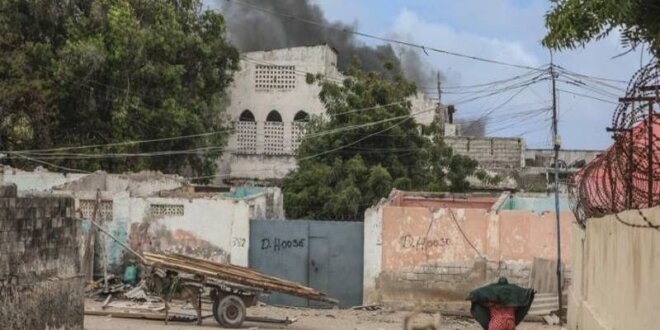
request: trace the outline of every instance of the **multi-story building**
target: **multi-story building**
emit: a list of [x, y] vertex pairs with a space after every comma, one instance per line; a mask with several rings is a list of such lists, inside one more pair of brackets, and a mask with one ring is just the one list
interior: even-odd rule
[[[319, 97], [321, 87], [316, 83], [309, 83], [307, 79], [308, 73], [315, 75], [319, 73], [327, 80], [341, 82], [344, 76], [337, 69], [337, 52], [328, 45], [299, 47], [243, 53], [241, 57], [241, 69], [234, 74], [234, 82], [229, 92], [228, 114], [234, 122], [234, 133], [229, 142], [227, 151], [219, 161], [218, 181], [229, 179], [265, 180], [282, 178], [296, 167], [295, 153], [305, 132], [306, 123], [311, 116], [322, 116], [326, 111]], [[436, 102], [421, 94], [411, 99], [413, 113], [429, 109], [436, 110], [416, 115], [416, 121], [428, 124], [438, 115], [443, 113]]]

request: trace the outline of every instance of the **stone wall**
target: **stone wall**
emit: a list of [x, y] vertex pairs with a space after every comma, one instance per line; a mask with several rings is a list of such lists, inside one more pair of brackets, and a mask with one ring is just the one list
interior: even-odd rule
[[32, 197], [18, 198], [16, 185], [0, 186], [0, 329], [83, 329], [83, 285], [79, 267], [79, 252], [78, 247], [79, 223], [72, 218], [73, 199], [64, 197]]
[[473, 137], [445, 137], [445, 141], [447, 145], [453, 148], [454, 152], [463, 155], [468, 156], [478, 161], [482, 167], [490, 169], [520, 169], [523, 165], [524, 141], [519, 138], [493, 138], [487, 137], [483, 138]]
[[433, 262], [418, 266], [406, 268], [394, 271], [392, 270], [384, 271], [378, 279], [381, 292], [382, 302], [390, 303], [404, 301], [417, 303], [421, 302], [426, 304], [435, 302], [450, 300], [464, 300], [469, 292], [479, 285], [491, 282], [501, 276], [505, 276], [511, 282], [525, 287], [529, 286], [529, 279], [532, 267], [531, 262], [496, 262], [478, 258], [473, 260], [446, 262]]

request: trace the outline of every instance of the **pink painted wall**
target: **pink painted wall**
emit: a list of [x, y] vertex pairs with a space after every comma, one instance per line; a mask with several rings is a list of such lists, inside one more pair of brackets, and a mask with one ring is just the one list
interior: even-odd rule
[[451, 207], [452, 208], [463, 208], [486, 209], [490, 209], [497, 200], [499, 198], [493, 196], [475, 197], [474, 196], [466, 197], [455, 196], [449, 197], [431, 197], [408, 195], [400, 192], [392, 198], [390, 205], [394, 206], [407, 207], [443, 208]]
[[[528, 211], [503, 210], [499, 212], [499, 241], [500, 259], [505, 260], [515, 260], [532, 261], [534, 257], [549, 259], [556, 259], [557, 246], [556, 241], [556, 212], [539, 214]], [[574, 219], [574, 215], [570, 212], [562, 212], [560, 215], [562, 263], [570, 264], [571, 258], [571, 230]]]
[[[510, 282], [525, 286], [529, 285], [534, 258], [556, 259], [556, 223], [554, 213], [536, 213], [525, 210], [512, 210], [490, 211], [496, 202], [479, 200], [470, 205], [470, 199], [450, 201], [446, 198], [432, 198], [427, 202], [416, 196], [412, 201], [394, 196], [392, 203], [379, 206], [365, 216], [365, 283], [363, 288], [364, 304], [413, 302], [432, 305], [442, 301], [464, 300], [468, 293], [475, 288], [494, 281], [500, 276], [506, 276]], [[562, 237], [562, 261], [570, 266], [571, 223], [575, 220], [571, 212], [561, 213]], [[451, 208], [441, 207], [451, 204]]]
[[[465, 240], [451, 217], [448, 209], [439, 209], [435, 210], [421, 207], [385, 207], [383, 211], [382, 236], [382, 270], [392, 270], [440, 261], [446, 262], [458, 260], [473, 260], [478, 256]], [[489, 214], [484, 209], [465, 209], [463, 210], [452, 210], [461, 227], [479, 251], [487, 251], [486, 238]]]
[[[497, 213], [491, 213], [484, 209], [432, 209], [421, 207], [405, 207], [387, 206], [383, 209], [382, 226], [382, 270], [393, 270], [436, 262], [450, 262], [473, 261], [479, 257], [476, 251], [470, 246], [457, 226], [457, 221], [465, 235], [480, 253], [489, 260], [498, 261], [531, 262], [536, 258], [556, 259], [556, 225], [554, 213], [537, 214], [530, 211], [504, 210]], [[561, 216], [562, 238], [562, 261], [570, 264], [571, 223], [575, 220], [571, 212], [563, 212]], [[453, 212], [456, 222], [452, 218], [449, 212]]]

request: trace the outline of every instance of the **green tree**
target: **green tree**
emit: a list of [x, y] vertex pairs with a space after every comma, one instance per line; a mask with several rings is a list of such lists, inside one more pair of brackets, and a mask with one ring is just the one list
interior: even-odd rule
[[[439, 123], [423, 126], [415, 122], [408, 98], [416, 93], [416, 86], [397, 75], [390, 80], [375, 72], [365, 73], [353, 67], [346, 72], [347, 77], [341, 84], [322, 82], [321, 99], [326, 108], [327, 119], [317, 118], [310, 123], [309, 132], [298, 150], [298, 169], [287, 176], [283, 186], [287, 216], [293, 218], [322, 219], [362, 219], [365, 209], [390, 193], [391, 189], [439, 191], [464, 191], [470, 188], [466, 177], [474, 173], [478, 163], [471, 159], [453, 154], [451, 148], [445, 145], [441, 138]], [[423, 109], [419, 112], [434, 112], [436, 109]], [[310, 84], [317, 78], [307, 77]], [[353, 109], [365, 109], [360, 112]]]
[[571, 48], [582, 46], [591, 40], [603, 38], [617, 28], [621, 28], [621, 40], [624, 46], [634, 47], [642, 43], [648, 43], [657, 57], [660, 52], [660, 5], [656, 0], [553, 0], [553, 8], [546, 16], [546, 25], [549, 31], [543, 41], [544, 46], [556, 49]]
[[[202, 8], [202, 0], [139, 1], [135, 0], [0, 0], [0, 48], [2, 52], [0, 59], [0, 134], [1, 150], [43, 149], [195, 135], [205, 132], [220, 132], [186, 139], [170, 139], [159, 142], [67, 150], [45, 154], [32, 153], [27, 156], [64, 166], [87, 170], [129, 171], [152, 169], [173, 172], [186, 168], [199, 176], [213, 173], [215, 160], [225, 144], [228, 130], [223, 119], [224, 91], [231, 82], [233, 73], [238, 67], [239, 58], [237, 50], [230, 45], [225, 37], [225, 22], [220, 14]], [[165, 157], [118, 157], [123, 153], [151, 153], [165, 150], [179, 150], [176, 154]], [[27, 167], [36, 165], [13, 155], [10, 162]], [[100, 158], [92, 154], [115, 154]]]

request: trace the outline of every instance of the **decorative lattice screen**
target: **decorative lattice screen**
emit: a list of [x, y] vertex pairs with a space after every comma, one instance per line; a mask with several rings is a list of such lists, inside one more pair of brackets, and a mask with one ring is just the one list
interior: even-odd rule
[[258, 90], [276, 89], [283, 90], [294, 89], [296, 85], [296, 81], [295, 66], [277, 65], [257, 65], [255, 73], [255, 88]]

